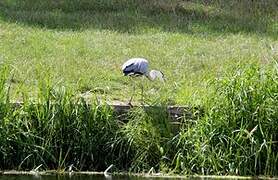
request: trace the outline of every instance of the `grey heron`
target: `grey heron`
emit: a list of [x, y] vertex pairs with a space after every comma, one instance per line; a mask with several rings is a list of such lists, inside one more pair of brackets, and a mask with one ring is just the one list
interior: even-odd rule
[[[143, 58], [132, 58], [128, 60], [122, 65], [122, 71], [125, 76], [137, 77], [141, 76], [146, 77], [150, 80], [152, 81], [156, 79], [158, 79], [163, 82], [164, 82], [164, 75], [161, 71], [157, 70], [153, 70], [149, 71], [148, 67], [149, 65], [148, 60], [147, 60]], [[133, 96], [135, 92], [135, 83], [133, 86], [133, 92], [128, 104], [131, 105], [131, 103]], [[143, 85], [141, 80], [141, 99], [143, 102]]]

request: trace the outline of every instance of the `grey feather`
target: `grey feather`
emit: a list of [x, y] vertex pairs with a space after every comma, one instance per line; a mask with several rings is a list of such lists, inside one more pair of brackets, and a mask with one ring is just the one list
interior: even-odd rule
[[146, 75], [146, 74], [148, 71], [148, 61], [146, 59], [142, 58], [133, 58], [131, 59], [130, 59], [123, 64], [122, 69], [123, 73], [130, 75], [128, 74], [137, 74]]

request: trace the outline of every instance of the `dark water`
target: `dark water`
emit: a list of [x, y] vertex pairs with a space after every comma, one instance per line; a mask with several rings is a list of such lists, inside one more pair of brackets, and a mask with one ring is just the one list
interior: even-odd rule
[[[104, 175], [73, 175], [71, 176], [67, 174], [68, 175], [1, 175], [0, 173], [0, 180], [179, 180], [183, 179], [204, 180], [218, 179], [222, 179], [225, 177], [225, 180], [236, 180], [240, 178], [233, 177], [233, 178], [225, 176], [212, 177], [187, 177], [189, 178], [181, 177], [175, 177], [177, 178], [171, 177], [167, 177], [169, 178], [163, 177], [148, 177], [128, 176], [119, 176], [113, 175], [109, 177], [104, 177]], [[242, 177], [239, 179], [248, 179], [243, 177]]]
[[140, 178], [135, 177], [119, 176], [114, 176], [106, 178], [102, 175], [75, 175], [71, 176], [67, 175], [36, 175], [38, 176], [32, 175], [5, 175], [1, 176], [0, 174], [0, 180], [112, 180], [125, 180], [123, 179], [132, 180], [139, 180]]
[[[0, 180], [150, 180], [154, 179], [157, 180], [182, 179], [180, 178], [165, 178], [153, 177], [149, 178], [145, 177], [127, 176], [115, 176], [107, 177], [107, 178], [102, 175], [75, 175], [71, 176], [67, 175], [40, 175], [36, 176], [32, 175], [0, 175]], [[193, 178], [196, 179], [201, 179], [199, 178]]]

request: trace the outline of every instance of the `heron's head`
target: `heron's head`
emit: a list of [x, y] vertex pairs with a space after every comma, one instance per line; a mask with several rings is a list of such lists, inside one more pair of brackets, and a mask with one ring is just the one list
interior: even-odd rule
[[153, 80], [158, 79], [163, 82], [165, 81], [165, 79], [164, 75], [161, 71], [155, 70], [151, 70], [148, 74], [147, 76], [148, 78], [149, 79], [153, 81]]

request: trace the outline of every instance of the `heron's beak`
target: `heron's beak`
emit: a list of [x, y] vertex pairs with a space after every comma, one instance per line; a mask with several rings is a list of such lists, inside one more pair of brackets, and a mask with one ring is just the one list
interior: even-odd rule
[[166, 79], [163, 73], [161, 71], [162, 76], [160, 80], [164, 83], [165, 83]]

